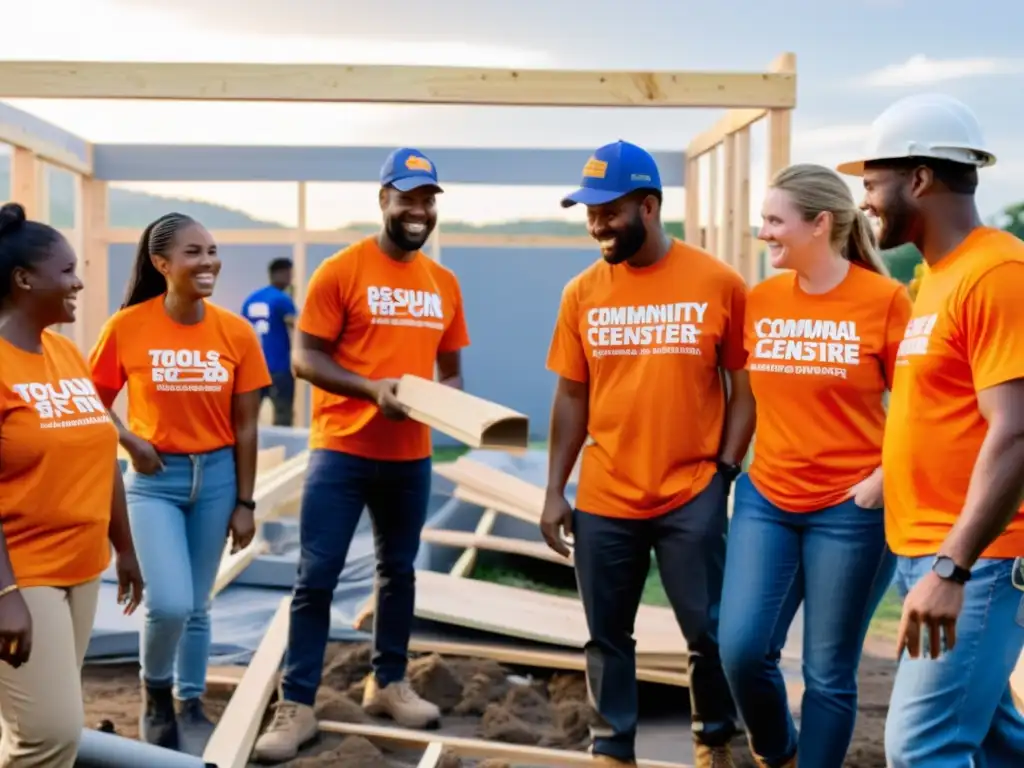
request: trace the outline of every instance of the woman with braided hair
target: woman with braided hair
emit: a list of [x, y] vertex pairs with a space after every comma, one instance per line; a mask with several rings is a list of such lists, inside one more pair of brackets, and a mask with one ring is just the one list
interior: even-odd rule
[[51, 327], [75, 321], [75, 298], [83, 286], [76, 272], [76, 256], [63, 236], [47, 224], [27, 220], [22, 206], [12, 202], [0, 207], [0, 663], [0, 767], [72, 768], [84, 719], [81, 688], [81, 669], [92, 630], [102, 574], [110, 562], [112, 545], [117, 557], [118, 599], [127, 614], [133, 612], [142, 598], [143, 586], [129, 527], [121, 472], [117, 460], [117, 432], [89, 379], [89, 368], [73, 342]]
[[127, 389], [127, 426], [118, 422], [120, 442], [132, 459], [126, 481], [128, 508], [141, 567], [148, 585], [140, 644], [141, 674], [144, 690], [140, 729], [143, 741], [200, 755], [213, 728], [202, 708], [210, 643], [209, 599], [228, 536], [235, 550], [248, 546], [254, 535], [254, 490], [258, 444], [257, 432], [260, 392], [271, 380], [256, 333], [246, 319], [209, 302], [221, 265], [213, 239], [203, 226], [184, 214], [170, 213], [154, 221], [143, 232], [123, 305], [106, 323], [90, 355], [93, 382], [108, 409], [123, 388]]

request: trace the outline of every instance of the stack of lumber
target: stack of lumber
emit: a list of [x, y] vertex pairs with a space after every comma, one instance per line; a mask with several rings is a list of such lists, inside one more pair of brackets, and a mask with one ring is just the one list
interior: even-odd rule
[[[481, 641], [459, 642], [423, 636], [414, 637], [411, 650], [494, 659], [500, 662], [555, 669], [584, 670], [583, 648], [589, 638], [582, 605], [578, 597], [565, 597], [469, 578], [480, 550], [508, 553], [572, 567], [572, 558], [563, 558], [541, 542], [492, 534], [498, 515], [506, 515], [539, 526], [544, 500], [543, 488], [464, 456], [455, 462], [435, 465], [435, 473], [454, 483], [453, 497], [482, 508], [483, 512], [474, 532], [424, 529], [422, 541], [464, 550], [449, 573], [417, 570], [416, 617], [441, 625], [473, 630], [487, 638]], [[687, 686], [687, 646], [671, 609], [641, 605], [636, 618], [635, 633], [639, 680]], [[372, 622], [373, 596], [356, 621], [357, 628], [368, 629]]]

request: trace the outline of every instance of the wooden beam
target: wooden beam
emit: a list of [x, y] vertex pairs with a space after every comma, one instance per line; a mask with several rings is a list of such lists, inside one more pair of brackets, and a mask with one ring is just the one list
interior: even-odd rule
[[700, 166], [699, 158], [692, 158], [688, 156], [685, 177], [685, 199], [684, 238], [686, 243], [695, 246], [700, 246], [701, 239]]
[[750, 126], [768, 115], [768, 110], [761, 108], [731, 110], [712, 127], [692, 139], [686, 150], [686, 157], [695, 158], [702, 156], [722, 143], [725, 137], [742, 129]]
[[45, 192], [44, 165], [33, 151], [17, 146], [12, 150], [10, 188], [10, 199], [22, 205], [25, 210], [26, 218], [39, 221], [43, 219], [46, 205]]
[[572, 556], [566, 558], [553, 551], [545, 544], [523, 539], [477, 532], [455, 531], [426, 528], [421, 533], [421, 541], [441, 546], [465, 548], [467, 552], [474, 550], [484, 550], [528, 557], [571, 567], [574, 563]]
[[29, 131], [24, 125], [20, 125], [13, 120], [8, 119], [8, 109], [0, 109], [0, 142], [9, 144], [14, 147], [30, 151], [43, 160], [58, 167], [83, 175], [89, 175], [92, 171], [92, 165], [91, 160], [85, 161], [73, 152]]
[[504, 450], [526, 450], [529, 442], [529, 422], [527, 416], [511, 409], [429, 379], [407, 374], [400, 377], [396, 394], [398, 401], [407, 409], [409, 417], [444, 433], [474, 448]]
[[[475, 567], [478, 551], [477, 546], [466, 546], [464, 551], [455, 562], [450, 570], [450, 574], [457, 577], [469, 577]], [[486, 508], [480, 518], [475, 530], [475, 536], [485, 536], [489, 535], [497, 518], [497, 510]], [[430, 541], [433, 529], [424, 529], [421, 534], [421, 541]]]
[[[502, 247], [519, 248], [543, 247], [548, 248], [595, 249], [595, 242], [588, 236], [528, 235], [513, 235], [478, 233], [445, 233], [445, 247], [452, 248], [461, 247], [498, 248]], [[300, 235], [298, 229], [286, 228], [267, 228], [238, 230], [212, 229], [210, 234], [219, 245], [281, 245], [294, 246]], [[301, 234], [306, 246], [316, 244], [342, 246], [368, 237], [370, 233], [356, 230], [308, 230]], [[134, 228], [105, 228], [100, 232], [106, 243], [136, 245], [143, 230]]]
[[222, 768], [246, 768], [265, 712], [276, 684], [278, 670], [287, 645], [291, 596], [282, 599], [238, 686], [221, 716], [204, 750], [202, 758], [207, 764]]
[[[76, 325], [82, 328], [75, 331], [77, 341], [83, 354], [87, 354], [92, 345], [96, 342], [103, 326], [110, 314], [109, 277], [109, 253], [104, 237], [108, 224], [109, 207], [108, 186], [106, 182], [84, 177], [80, 188], [82, 220], [76, 225], [81, 228], [82, 251], [78, 255], [80, 260], [82, 281], [85, 287], [80, 296]], [[143, 231], [139, 230], [136, 242]], [[119, 401], [124, 402], [126, 397], [121, 397]]]
[[[361, 736], [372, 741], [388, 743], [407, 748], [424, 748], [432, 743], [439, 743], [461, 757], [474, 758], [492, 758], [507, 761], [512, 765], [533, 766], [553, 766], [557, 768], [569, 768], [573, 766], [593, 766], [596, 762], [595, 758], [587, 752], [562, 750], [446, 735], [393, 727], [324, 721], [320, 721], [320, 731], [349, 736]], [[655, 760], [639, 759], [636, 764], [640, 768], [692, 768], [686, 765]]]
[[789, 73], [656, 71], [589, 71], [376, 65], [198, 63], [63, 61], [4, 61], [0, 63], [0, 98], [93, 99], [326, 102], [601, 107], [741, 107], [788, 108], [796, 105], [795, 76]]
[[439, 768], [444, 752], [444, 744], [440, 742], [430, 742], [416, 768]]
[[753, 286], [758, 280], [751, 253], [751, 214], [750, 191], [751, 139], [749, 128], [744, 128], [734, 134], [733, 139], [735, 143], [735, 178], [732, 191], [735, 197], [733, 222], [734, 230], [732, 237], [736, 267], [749, 286]]

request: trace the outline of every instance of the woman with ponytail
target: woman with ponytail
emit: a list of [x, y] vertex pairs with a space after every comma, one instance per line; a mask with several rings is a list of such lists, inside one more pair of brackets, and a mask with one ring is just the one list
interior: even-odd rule
[[[848, 186], [832, 169], [803, 163], [784, 169], [772, 180], [763, 205], [760, 238], [766, 242], [771, 265], [781, 271], [750, 290], [745, 320], [749, 372], [757, 409], [757, 428], [752, 465], [737, 481], [728, 542], [720, 625], [722, 663], [747, 730], [750, 747], [759, 765], [774, 768], [799, 764], [816, 768], [841, 768], [852, 736], [856, 714], [857, 670], [867, 626], [894, 573], [895, 561], [886, 544], [882, 506], [881, 446], [885, 422], [885, 396], [891, 385], [897, 351], [910, 316], [911, 302], [905, 287], [889, 276], [876, 248], [871, 224], [856, 206]], [[803, 669], [805, 686], [799, 735], [795, 729], [779, 664], [780, 652], [799, 604], [804, 605]]]
[[130, 614], [142, 598], [143, 586], [132, 542], [117, 451], [117, 432], [90, 382], [88, 366], [75, 344], [52, 327], [75, 321], [76, 298], [83, 286], [76, 272], [77, 258], [64, 236], [44, 223], [27, 220], [21, 204], [9, 203], [0, 207], [0, 663], [0, 766], [73, 767], [84, 718], [81, 688], [81, 668], [93, 627], [102, 574], [115, 551], [119, 601]]
[[261, 389], [271, 382], [257, 336], [247, 320], [208, 301], [220, 269], [216, 246], [207, 230], [188, 216], [172, 212], [151, 223], [142, 234], [122, 308], [107, 321], [90, 356], [92, 377], [103, 403], [109, 408], [123, 388], [127, 389], [127, 426], [118, 423], [120, 443], [129, 454], [132, 466], [126, 477], [128, 511], [140, 565], [147, 584], [145, 619], [140, 640], [141, 674], [144, 690], [140, 730], [143, 741], [200, 755], [213, 727], [202, 708], [210, 643], [209, 598], [228, 536], [236, 550], [247, 546], [253, 538], [258, 413]]

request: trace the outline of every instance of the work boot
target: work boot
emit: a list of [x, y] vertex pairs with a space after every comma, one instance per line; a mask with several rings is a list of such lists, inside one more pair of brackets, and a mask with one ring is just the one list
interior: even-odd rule
[[731, 747], [727, 744], [716, 746], [710, 746], [694, 740], [694, 768], [736, 768], [732, 755]]
[[171, 684], [157, 686], [146, 683], [143, 691], [142, 714], [140, 721], [140, 740], [150, 744], [176, 750], [178, 746], [178, 733]]
[[437, 728], [440, 724], [441, 711], [436, 705], [421, 698], [412, 688], [408, 681], [404, 680], [392, 683], [383, 688], [379, 687], [375, 675], [371, 674], [366, 681], [362, 706], [366, 712], [372, 716], [388, 716], [399, 725], [410, 728]]
[[760, 768], [797, 768], [797, 755], [795, 754], [790, 758], [784, 762], [780, 763], [776, 766], [772, 766], [769, 762], [762, 758], [752, 752], [756, 765]]
[[177, 722], [178, 726], [179, 751], [196, 756], [201, 756], [214, 729], [213, 723], [206, 717], [201, 699], [197, 697], [184, 700], [180, 702]]
[[596, 766], [600, 766], [604, 768], [634, 768], [639, 764], [634, 760], [625, 761], [614, 757], [602, 754], [593, 755], [592, 763]]
[[319, 727], [313, 708], [307, 705], [282, 700], [275, 705], [273, 719], [255, 744], [251, 759], [260, 762], [276, 763], [294, 759], [300, 750], [317, 738]]

